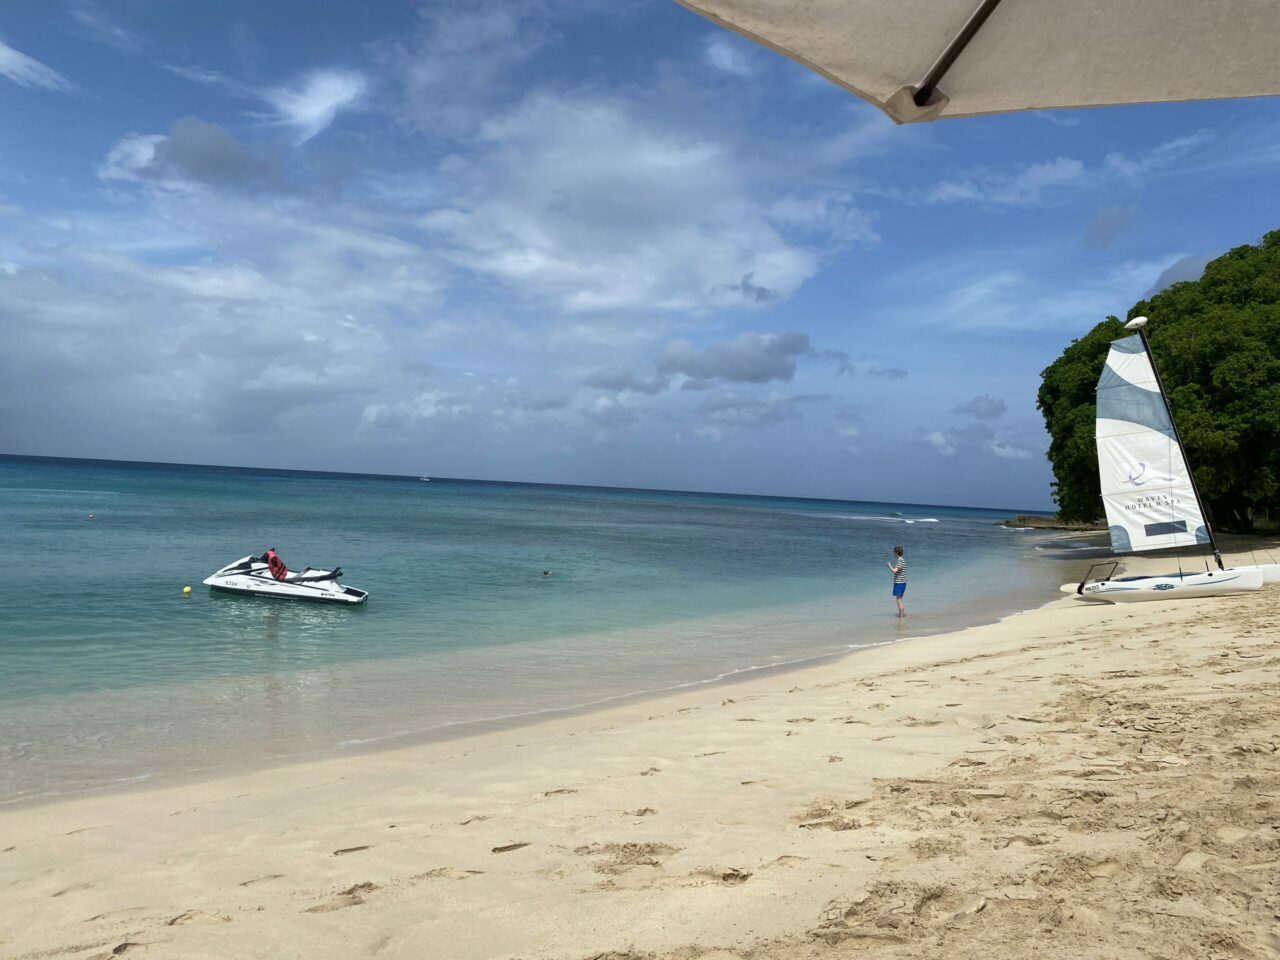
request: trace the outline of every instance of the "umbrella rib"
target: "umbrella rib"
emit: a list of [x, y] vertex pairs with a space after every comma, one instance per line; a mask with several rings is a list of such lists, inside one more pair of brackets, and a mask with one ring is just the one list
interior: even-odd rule
[[911, 96], [916, 106], [923, 107], [927, 105], [937, 86], [938, 82], [942, 79], [1000, 2], [1000, 0], [982, 0], [979, 5], [931, 67], [923, 80]]

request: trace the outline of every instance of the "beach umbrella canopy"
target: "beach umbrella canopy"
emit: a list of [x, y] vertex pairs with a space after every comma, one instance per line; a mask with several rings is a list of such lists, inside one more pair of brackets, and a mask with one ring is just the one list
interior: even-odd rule
[[834, 0], [676, 0], [722, 26], [786, 55], [875, 105], [899, 123], [1016, 111], [1169, 101], [1280, 95], [1280, 0]]

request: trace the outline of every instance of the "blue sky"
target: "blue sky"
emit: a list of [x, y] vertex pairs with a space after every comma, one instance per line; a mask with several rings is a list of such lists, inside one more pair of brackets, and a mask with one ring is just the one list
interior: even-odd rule
[[0, 18], [0, 451], [9, 452], [1036, 508], [1050, 506], [1046, 438], [1034, 401], [1039, 373], [1071, 339], [1172, 279], [1194, 279], [1208, 258], [1280, 226], [1280, 103], [1272, 99], [1017, 115], [902, 127], [799, 66], [723, 31], [671, 2], [268, 4], [72, 0], [7, 6]]

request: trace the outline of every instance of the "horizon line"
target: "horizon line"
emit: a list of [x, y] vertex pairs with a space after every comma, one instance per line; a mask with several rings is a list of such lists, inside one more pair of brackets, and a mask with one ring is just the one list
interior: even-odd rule
[[[930, 507], [953, 509], [983, 510], [993, 512], [1013, 511], [1018, 514], [1056, 516], [1056, 510], [952, 504], [922, 503], [894, 501], [860, 500], [778, 494], [750, 493], [653, 487], [632, 487], [615, 485], [435, 476], [428, 479], [438, 481], [525, 486], [563, 487], [575, 489], [707, 495], [762, 499], [799, 500], [823, 503], [863, 503], [887, 506]], [[312, 474], [367, 479], [405, 481], [421, 480], [421, 475], [369, 473], [362, 472], [224, 464], [212, 464], [65, 456], [0, 452], [0, 458], [54, 461], [81, 462], [167, 467], [184, 467], [219, 470], [236, 470], [283, 474]]]

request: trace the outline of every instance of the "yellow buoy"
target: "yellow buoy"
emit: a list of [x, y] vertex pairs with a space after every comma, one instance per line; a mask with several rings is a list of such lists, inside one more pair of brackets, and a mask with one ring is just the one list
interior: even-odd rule
[[190, 595], [193, 589], [188, 585], [184, 586], [182, 591], [184, 595]]

